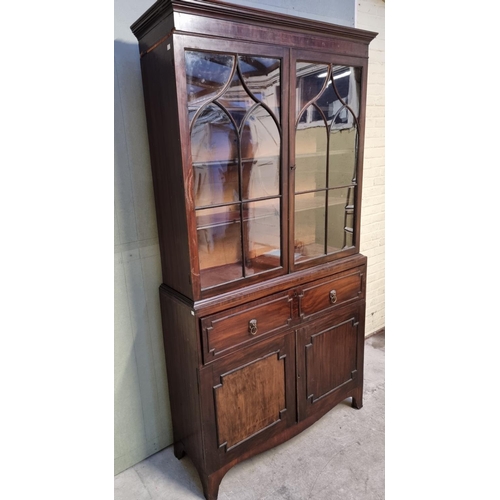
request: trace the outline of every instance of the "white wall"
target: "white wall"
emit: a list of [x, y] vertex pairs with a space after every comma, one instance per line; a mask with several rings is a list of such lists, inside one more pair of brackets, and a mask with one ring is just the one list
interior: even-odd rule
[[366, 334], [370, 334], [385, 326], [385, 2], [381, 0], [357, 0], [356, 27], [377, 32], [378, 36], [370, 43], [367, 97], [366, 126], [364, 161], [362, 216], [361, 221], [361, 253], [368, 257], [367, 280]]
[[115, 401], [115, 473], [120, 472], [173, 442], [161, 327], [158, 288], [161, 283], [161, 271], [145, 115], [137, 40], [128, 27], [152, 4], [152, 0], [116, 0], [115, 5]]
[[225, 0], [229, 3], [261, 9], [301, 17], [347, 26], [354, 27], [355, 23], [355, 0], [309, 0], [311, 1], [298, 0]]
[[[115, 0], [115, 474], [120, 472], [172, 443], [171, 422], [161, 328], [158, 289], [161, 282], [161, 274], [155, 212], [137, 41], [128, 27], [155, 2], [151, 0]], [[383, 237], [383, 230], [374, 228], [380, 225], [378, 209], [383, 167], [376, 135], [381, 133], [380, 102], [379, 88], [370, 74], [368, 128], [365, 192], [368, 198], [364, 206], [362, 229], [368, 232], [362, 236], [362, 251], [370, 257], [369, 266], [379, 266], [369, 272], [367, 334], [383, 324], [383, 290], [380, 285], [380, 278], [383, 284], [383, 257], [380, 253], [379, 238], [370, 246], [370, 232], [376, 238]], [[231, 0], [235, 3], [354, 27], [354, 0], [258, 0]], [[375, 25], [384, 23], [379, 14], [373, 15], [369, 12], [370, 5], [384, 2], [359, 0], [358, 26], [379, 31]], [[374, 192], [369, 191], [372, 186], [378, 186]]]

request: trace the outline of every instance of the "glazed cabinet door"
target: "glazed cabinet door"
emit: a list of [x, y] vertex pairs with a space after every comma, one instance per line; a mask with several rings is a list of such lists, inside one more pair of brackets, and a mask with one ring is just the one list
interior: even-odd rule
[[329, 315], [321, 319], [317, 320], [298, 330], [297, 337], [298, 413], [299, 420], [303, 420], [314, 414], [323, 414], [344, 399], [362, 390], [363, 370], [364, 324], [364, 300], [338, 310], [333, 317]]
[[206, 454], [211, 464], [221, 465], [250, 450], [257, 445], [270, 440], [277, 434], [295, 422], [295, 352], [294, 331], [281, 336], [270, 339], [238, 352], [210, 365], [203, 370], [201, 376], [201, 393], [204, 416], [204, 438]]
[[290, 253], [293, 269], [300, 269], [349, 255], [358, 252], [361, 171], [363, 126], [364, 122], [363, 104], [364, 98], [363, 90], [366, 77], [365, 62], [361, 60], [305, 51], [294, 51], [291, 63], [291, 77], [292, 85], [290, 125], [290, 147], [292, 168], [290, 191], [293, 243]]
[[197, 281], [203, 297], [284, 273], [287, 263], [286, 201], [283, 195], [283, 171], [287, 155], [283, 139], [287, 133], [287, 87], [284, 83], [286, 63], [284, 50], [278, 47], [226, 42], [196, 37], [182, 36], [177, 39], [177, 61], [184, 78], [178, 82], [185, 122], [185, 174], [190, 183], [187, 195], [188, 213], [192, 215], [191, 223], [196, 235], [191, 244], [195, 257], [193, 279]]

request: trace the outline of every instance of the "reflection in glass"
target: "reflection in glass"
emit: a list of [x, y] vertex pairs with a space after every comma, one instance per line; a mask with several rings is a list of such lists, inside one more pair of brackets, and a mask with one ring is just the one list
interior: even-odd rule
[[[269, 107], [275, 118], [279, 123], [279, 91], [280, 61], [276, 59], [261, 58], [257, 58], [249, 56], [239, 56], [238, 61], [239, 71], [234, 73], [231, 83], [229, 87], [218, 100], [232, 115], [238, 127], [239, 127], [246, 114], [255, 103], [263, 103]], [[241, 80], [240, 74], [243, 79], [246, 89]]]
[[298, 117], [308, 102], [318, 97], [325, 84], [328, 73], [328, 66], [323, 64], [319, 64], [304, 62], [297, 62], [296, 70], [297, 78], [297, 92], [296, 117]]
[[240, 127], [241, 122], [248, 111], [255, 103], [255, 102], [248, 94], [244, 88], [237, 72], [233, 76], [230, 86], [218, 100], [221, 105], [229, 112], [234, 119], [238, 127]]
[[247, 203], [243, 203], [243, 226], [245, 246], [245, 275], [255, 274], [281, 266], [280, 237], [280, 198]]
[[[337, 96], [341, 103], [348, 106], [356, 119], [359, 117], [359, 103], [360, 87], [361, 73], [360, 68], [341, 66], [334, 66], [332, 71], [333, 77], [334, 89]], [[349, 125], [353, 122], [349, 121]], [[338, 106], [340, 109], [340, 104]]]
[[280, 123], [280, 60], [278, 59], [243, 55], [238, 57], [239, 66], [244, 82], [256, 101], [264, 103], [270, 109], [276, 120]]
[[281, 60], [272, 58], [186, 51], [187, 87], [191, 134], [191, 152], [194, 174], [194, 191], [197, 220], [201, 283], [202, 288], [214, 286], [281, 266], [280, 173], [281, 167], [280, 92]]
[[241, 223], [240, 218], [240, 209], [238, 204], [228, 206], [199, 210], [196, 213], [201, 286], [205, 288], [243, 277], [242, 266]]
[[326, 119], [327, 123], [330, 124], [335, 112], [339, 109], [341, 105], [330, 80], [322, 93], [315, 102], [316, 106], [313, 114], [307, 120], [308, 123], [319, 121]]
[[[300, 192], [318, 189], [326, 187], [327, 149], [327, 141], [328, 133], [326, 125], [322, 118], [314, 122], [299, 123], [296, 133], [295, 160], [296, 165], [295, 174], [295, 192]], [[315, 107], [311, 105], [304, 112], [303, 116], [311, 115], [315, 111]]]
[[314, 192], [295, 196], [295, 226], [294, 259], [297, 262], [319, 256], [324, 255], [325, 251], [325, 201], [326, 191]]
[[357, 122], [357, 115], [359, 108], [359, 71], [354, 68], [342, 66], [337, 66], [332, 69], [333, 81], [332, 87], [335, 93], [335, 97], [329, 118], [331, 132], [329, 150], [329, 187], [343, 186], [348, 185], [356, 181]]
[[347, 247], [353, 246], [354, 218], [354, 187], [329, 190], [328, 194], [328, 243], [327, 252], [331, 253], [339, 251]]
[[191, 51], [185, 51], [186, 75], [186, 79], [188, 99], [188, 106], [190, 122], [195, 113], [201, 106], [215, 97], [224, 87], [228, 82], [232, 72], [235, 61], [235, 57], [231, 55]]
[[361, 72], [359, 68], [301, 62], [296, 66], [297, 86], [297, 113], [295, 155], [295, 193], [302, 193], [295, 196], [295, 262], [340, 251], [353, 246], [355, 217], [354, 208], [354, 193], [356, 186], [357, 143], [358, 139], [357, 121], [359, 110], [359, 95]]
[[250, 114], [243, 125], [241, 133], [242, 177], [242, 199], [252, 199], [279, 195], [280, 134], [276, 124], [266, 109], [259, 105]]
[[194, 123], [191, 136], [191, 145], [194, 174], [194, 185], [195, 203], [196, 207], [230, 202], [239, 200], [238, 177], [238, 137], [233, 123], [225, 112], [214, 104], [210, 104], [203, 110]]

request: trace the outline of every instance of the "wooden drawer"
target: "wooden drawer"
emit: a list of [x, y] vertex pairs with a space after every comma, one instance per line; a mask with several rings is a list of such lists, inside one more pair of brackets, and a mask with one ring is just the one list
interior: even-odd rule
[[299, 296], [299, 311], [301, 319], [303, 320], [327, 310], [360, 298], [364, 297], [364, 268], [359, 268], [336, 276], [325, 278], [304, 286]]
[[201, 319], [204, 364], [208, 363], [243, 346], [249, 345], [261, 337], [285, 328], [289, 326], [292, 320], [293, 308], [293, 292], [287, 291], [239, 306]]

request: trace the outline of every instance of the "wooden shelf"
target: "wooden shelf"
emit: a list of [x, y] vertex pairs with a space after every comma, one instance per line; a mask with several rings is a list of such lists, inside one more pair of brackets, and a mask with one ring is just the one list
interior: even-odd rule
[[[321, 193], [321, 196], [313, 196], [315, 193], [306, 193], [302, 195], [296, 195], [295, 200], [295, 211], [296, 213], [309, 210], [324, 209], [325, 207], [325, 191], [318, 191], [317, 193]], [[339, 206], [346, 205], [346, 200], [335, 198], [328, 196], [328, 207]], [[308, 194], [312, 194], [309, 199], [304, 196]], [[302, 198], [297, 199], [298, 196], [301, 196]]]

